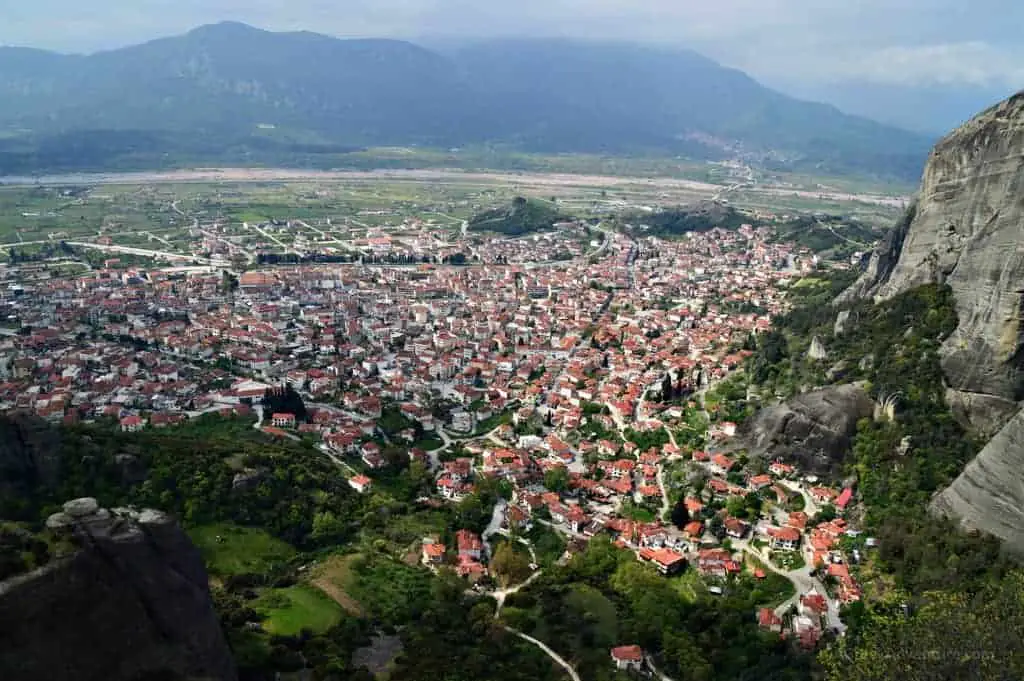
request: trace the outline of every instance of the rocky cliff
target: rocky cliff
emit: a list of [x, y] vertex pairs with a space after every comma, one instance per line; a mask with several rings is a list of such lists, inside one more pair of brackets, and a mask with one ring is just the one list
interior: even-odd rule
[[743, 441], [753, 454], [771, 459], [795, 461], [805, 470], [820, 474], [837, 473], [850, 446], [859, 419], [873, 415], [874, 402], [862, 388], [854, 385], [839, 385], [798, 395], [784, 403], [763, 409], [746, 424], [741, 435]]
[[936, 282], [948, 284], [954, 292], [959, 320], [958, 328], [944, 343], [941, 354], [951, 405], [980, 430], [992, 433], [1016, 412], [1018, 402], [1024, 398], [1024, 218], [1024, 91], [976, 117], [937, 144], [929, 157], [916, 206], [875, 252], [864, 275], [840, 300], [866, 296], [885, 299], [921, 284]]
[[963, 526], [984, 531], [1002, 539], [1013, 552], [1024, 555], [1024, 459], [1024, 410], [1009, 421], [966, 468], [954, 483], [935, 498], [932, 508], [938, 513], [959, 519]]
[[991, 441], [951, 486], [936, 497], [932, 510], [961, 520], [963, 524], [1001, 537], [1013, 551], [1024, 552], [1024, 415], [1020, 410], [1024, 394], [1024, 91], [986, 111], [939, 142], [929, 157], [916, 206], [875, 252], [862, 278], [840, 298], [840, 303], [859, 297], [888, 298], [921, 284], [935, 282], [949, 284], [956, 300], [958, 327], [944, 343], [940, 353], [948, 401], [955, 414]]
[[92, 498], [66, 503], [64, 511], [49, 518], [48, 529], [76, 549], [35, 572], [0, 582], [0, 678], [8, 681], [134, 681], [141, 679], [202, 679], [231, 681], [236, 678], [234, 664], [210, 600], [206, 573], [199, 552], [173, 520], [157, 511], [101, 510]]

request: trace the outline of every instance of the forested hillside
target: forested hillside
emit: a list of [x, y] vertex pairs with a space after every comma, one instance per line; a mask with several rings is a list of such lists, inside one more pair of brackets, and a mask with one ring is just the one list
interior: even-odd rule
[[[847, 281], [818, 280], [797, 290], [805, 302], [777, 321], [775, 330], [761, 337], [749, 367], [752, 379], [764, 391], [787, 396], [814, 386], [862, 381], [879, 405], [877, 417], [861, 420], [844, 473], [848, 484], [854, 480], [864, 507], [863, 528], [877, 543], [877, 551], [864, 550], [864, 536], [850, 541], [871, 558], [857, 567], [862, 583], [870, 585], [869, 598], [849, 608], [843, 620], [852, 623], [847, 637], [822, 657], [833, 679], [846, 679], [855, 666], [857, 679], [887, 679], [891, 664], [901, 664], [912, 678], [957, 678], [973, 669], [978, 678], [997, 679], [1020, 662], [999, 645], [990, 625], [997, 612], [1015, 632], [1024, 626], [1024, 614], [1007, 595], [1019, 590], [1019, 579], [995, 538], [963, 532], [950, 523], [927, 514], [931, 496], [950, 483], [982, 446], [954, 417], [947, 406], [937, 350], [956, 326], [957, 316], [949, 288], [933, 285], [916, 288], [878, 305], [864, 300], [844, 309], [828, 305]], [[813, 337], [819, 339], [827, 351], [826, 359], [811, 359], [807, 353]], [[946, 659], [952, 649], [963, 657]], [[930, 649], [934, 658], [918, 653]]]

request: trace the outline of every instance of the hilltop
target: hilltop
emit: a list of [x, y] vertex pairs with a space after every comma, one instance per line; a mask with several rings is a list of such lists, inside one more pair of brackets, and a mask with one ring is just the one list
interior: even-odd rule
[[519, 236], [536, 232], [550, 230], [561, 218], [554, 204], [541, 200], [516, 197], [510, 206], [485, 211], [474, 216], [469, 222], [469, 229], [473, 231], [481, 231], [497, 233], [509, 236]]

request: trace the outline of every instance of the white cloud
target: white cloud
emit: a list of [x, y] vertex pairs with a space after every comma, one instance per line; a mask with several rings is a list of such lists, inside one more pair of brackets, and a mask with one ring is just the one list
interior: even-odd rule
[[973, 41], [904, 47], [900, 46], [880, 49], [839, 64], [833, 76], [840, 77], [858, 78], [871, 82], [898, 85], [956, 85], [1024, 87], [1024, 52], [998, 48], [980, 41]]

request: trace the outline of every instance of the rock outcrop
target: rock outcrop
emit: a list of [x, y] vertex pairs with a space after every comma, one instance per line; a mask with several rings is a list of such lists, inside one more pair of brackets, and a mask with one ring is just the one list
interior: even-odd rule
[[1002, 426], [1015, 412], [1024, 395], [1024, 91], [979, 115], [937, 144], [927, 165], [916, 206], [875, 252], [864, 275], [839, 301], [868, 296], [882, 300], [919, 285], [934, 282], [947, 283], [954, 292], [959, 320], [957, 329], [944, 343], [940, 354], [948, 388], [966, 396], [961, 401], [974, 401], [977, 408], [959, 413], [990, 433], [993, 425]]
[[860, 297], [889, 298], [918, 285], [932, 282], [948, 284], [954, 293], [959, 323], [940, 351], [949, 404], [955, 415], [990, 441], [953, 484], [933, 500], [933, 511], [961, 520], [964, 525], [1002, 538], [1011, 549], [1024, 554], [1024, 413], [1020, 410], [1024, 395], [1024, 91], [980, 114], [937, 144], [926, 167], [917, 204], [874, 253], [864, 274], [839, 300], [840, 304]]
[[874, 402], [862, 388], [855, 385], [846, 384], [809, 392], [797, 396], [781, 404], [762, 409], [745, 426], [740, 439], [754, 455], [797, 462], [805, 470], [819, 474], [837, 473], [849, 449], [859, 419], [873, 416]]
[[1019, 555], [1024, 555], [1024, 411], [1021, 411], [1006, 424], [975, 459], [971, 461], [956, 481], [933, 500], [932, 507], [936, 513], [958, 519], [965, 528], [981, 530], [1000, 538], [1010, 550]]
[[[13, 412], [0, 417], [0, 492], [25, 493], [40, 485], [51, 486], [58, 478], [60, 471], [60, 459], [59, 455], [60, 439], [59, 432], [42, 419], [27, 413]], [[19, 488], [27, 485], [26, 489]]]
[[63, 512], [50, 517], [46, 525], [51, 532], [65, 536], [77, 549], [36, 571], [0, 582], [0, 677], [6, 681], [134, 681], [138, 679], [198, 679], [234, 681], [237, 672], [212, 605], [201, 555], [178, 525], [170, 518], [156, 511], [102, 510], [92, 498], [67, 503]]

